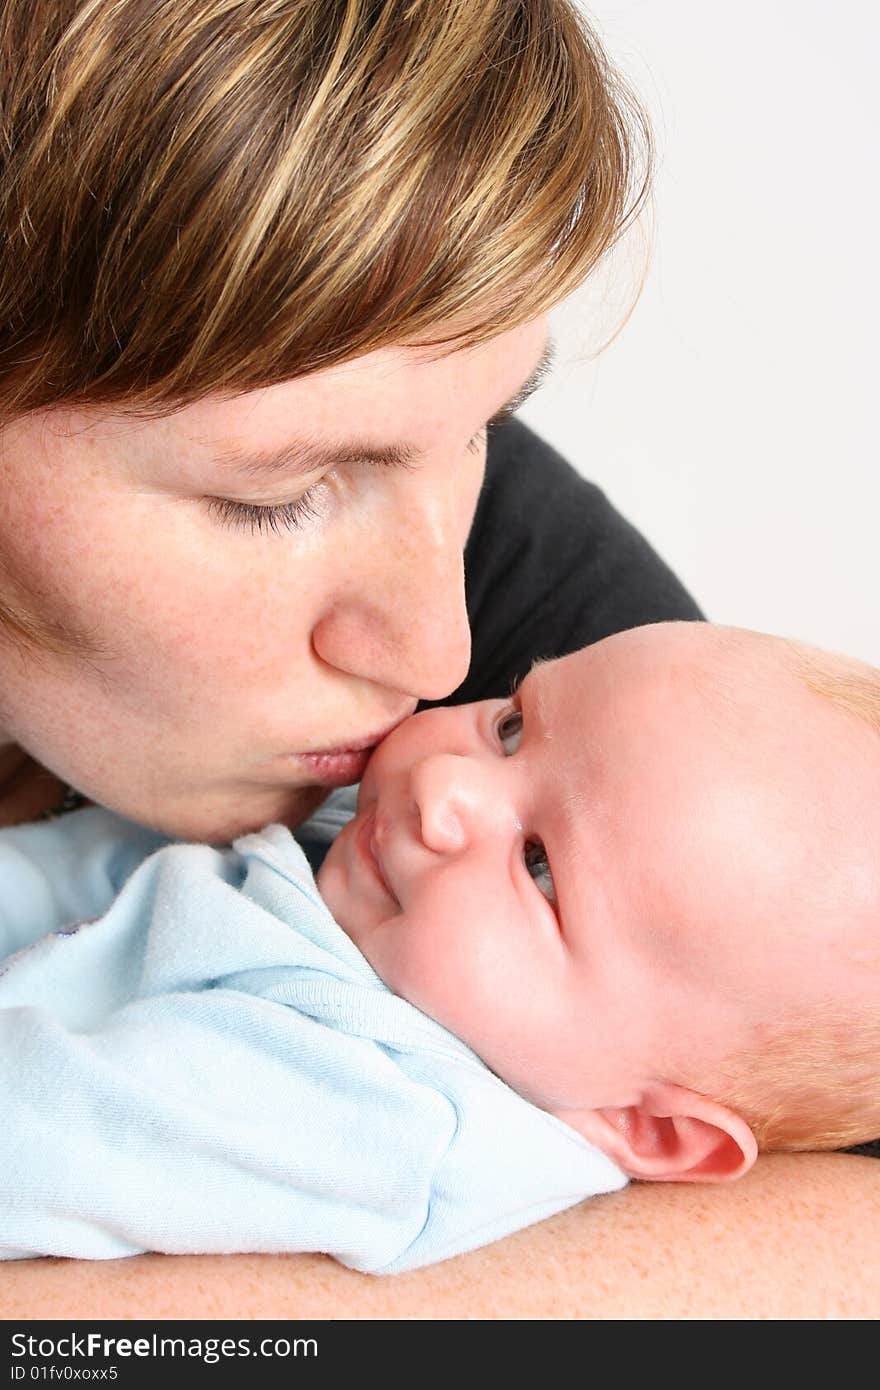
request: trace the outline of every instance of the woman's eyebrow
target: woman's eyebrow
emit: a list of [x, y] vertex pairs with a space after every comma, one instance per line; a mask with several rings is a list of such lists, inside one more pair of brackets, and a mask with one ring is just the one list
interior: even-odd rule
[[[350, 441], [339, 445], [304, 438], [289, 443], [277, 449], [261, 451], [230, 449], [219, 452], [215, 457], [219, 466], [235, 471], [249, 479], [261, 479], [283, 474], [312, 472], [344, 464], [367, 462], [387, 467], [407, 467], [415, 463], [423, 451], [414, 444], [377, 445], [364, 441]], [[543, 384], [552, 369], [556, 354], [553, 338], [548, 338], [540, 361], [511, 399], [492, 416], [489, 423], [498, 423], [508, 418]]]
[[388, 445], [380, 446], [352, 441], [340, 445], [319, 442], [305, 437], [273, 450], [257, 451], [233, 449], [219, 452], [215, 457], [218, 464], [250, 479], [265, 479], [281, 474], [310, 473], [344, 464], [368, 462], [387, 467], [406, 467], [412, 465], [422, 452], [413, 445]]

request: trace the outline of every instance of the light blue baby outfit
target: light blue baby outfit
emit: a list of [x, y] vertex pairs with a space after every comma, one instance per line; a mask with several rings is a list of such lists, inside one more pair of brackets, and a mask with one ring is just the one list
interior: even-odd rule
[[[304, 851], [286, 828], [273, 824], [222, 849], [168, 841], [96, 807], [55, 820], [0, 831], [0, 1258], [52, 1255], [107, 1259], [142, 1252], [323, 1251], [358, 1270], [395, 1273], [446, 1258], [485, 1243], [626, 1181], [615, 1165], [563, 1123], [528, 1104], [491, 1073], [462, 1042], [387, 988], [323, 905]], [[318, 832], [335, 829], [332, 803], [316, 821]]]

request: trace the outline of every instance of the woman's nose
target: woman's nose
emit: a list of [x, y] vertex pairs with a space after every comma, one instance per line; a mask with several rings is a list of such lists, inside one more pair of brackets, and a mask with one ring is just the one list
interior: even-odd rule
[[440, 492], [418, 496], [412, 488], [410, 499], [377, 529], [340, 584], [336, 602], [313, 628], [312, 643], [318, 657], [335, 668], [416, 699], [439, 700], [452, 693], [464, 681], [470, 662], [471, 641], [464, 586], [464, 548], [473, 508], [446, 480]]
[[438, 854], [453, 854], [464, 849], [497, 823], [499, 811], [497, 791], [488, 773], [475, 758], [442, 752], [424, 758], [414, 766], [411, 772], [410, 790], [418, 813], [422, 841], [427, 848]]

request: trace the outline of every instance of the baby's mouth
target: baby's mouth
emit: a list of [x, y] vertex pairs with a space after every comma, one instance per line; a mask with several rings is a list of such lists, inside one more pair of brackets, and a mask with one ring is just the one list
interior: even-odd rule
[[379, 877], [389, 895], [397, 902], [397, 899], [390, 886], [379, 851], [375, 835], [374, 833], [371, 837], [369, 847], [377, 869]]
[[366, 816], [357, 837], [357, 845], [360, 856], [369, 871], [393, 902], [399, 906], [399, 902], [388, 881], [375, 834], [375, 810]]

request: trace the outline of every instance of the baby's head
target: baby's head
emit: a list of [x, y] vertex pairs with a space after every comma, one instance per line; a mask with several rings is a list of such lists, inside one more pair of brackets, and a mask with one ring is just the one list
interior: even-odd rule
[[637, 1178], [711, 1180], [739, 1176], [761, 1148], [841, 1147], [877, 1136], [880, 1125], [880, 672], [761, 634], [703, 624], [671, 623], [623, 632], [559, 661], [537, 664], [511, 699], [423, 711], [397, 728], [372, 756], [361, 785], [356, 818], [339, 834], [321, 870], [319, 884], [330, 909], [388, 985], [458, 1035], [512, 1088], [572, 1125]]

